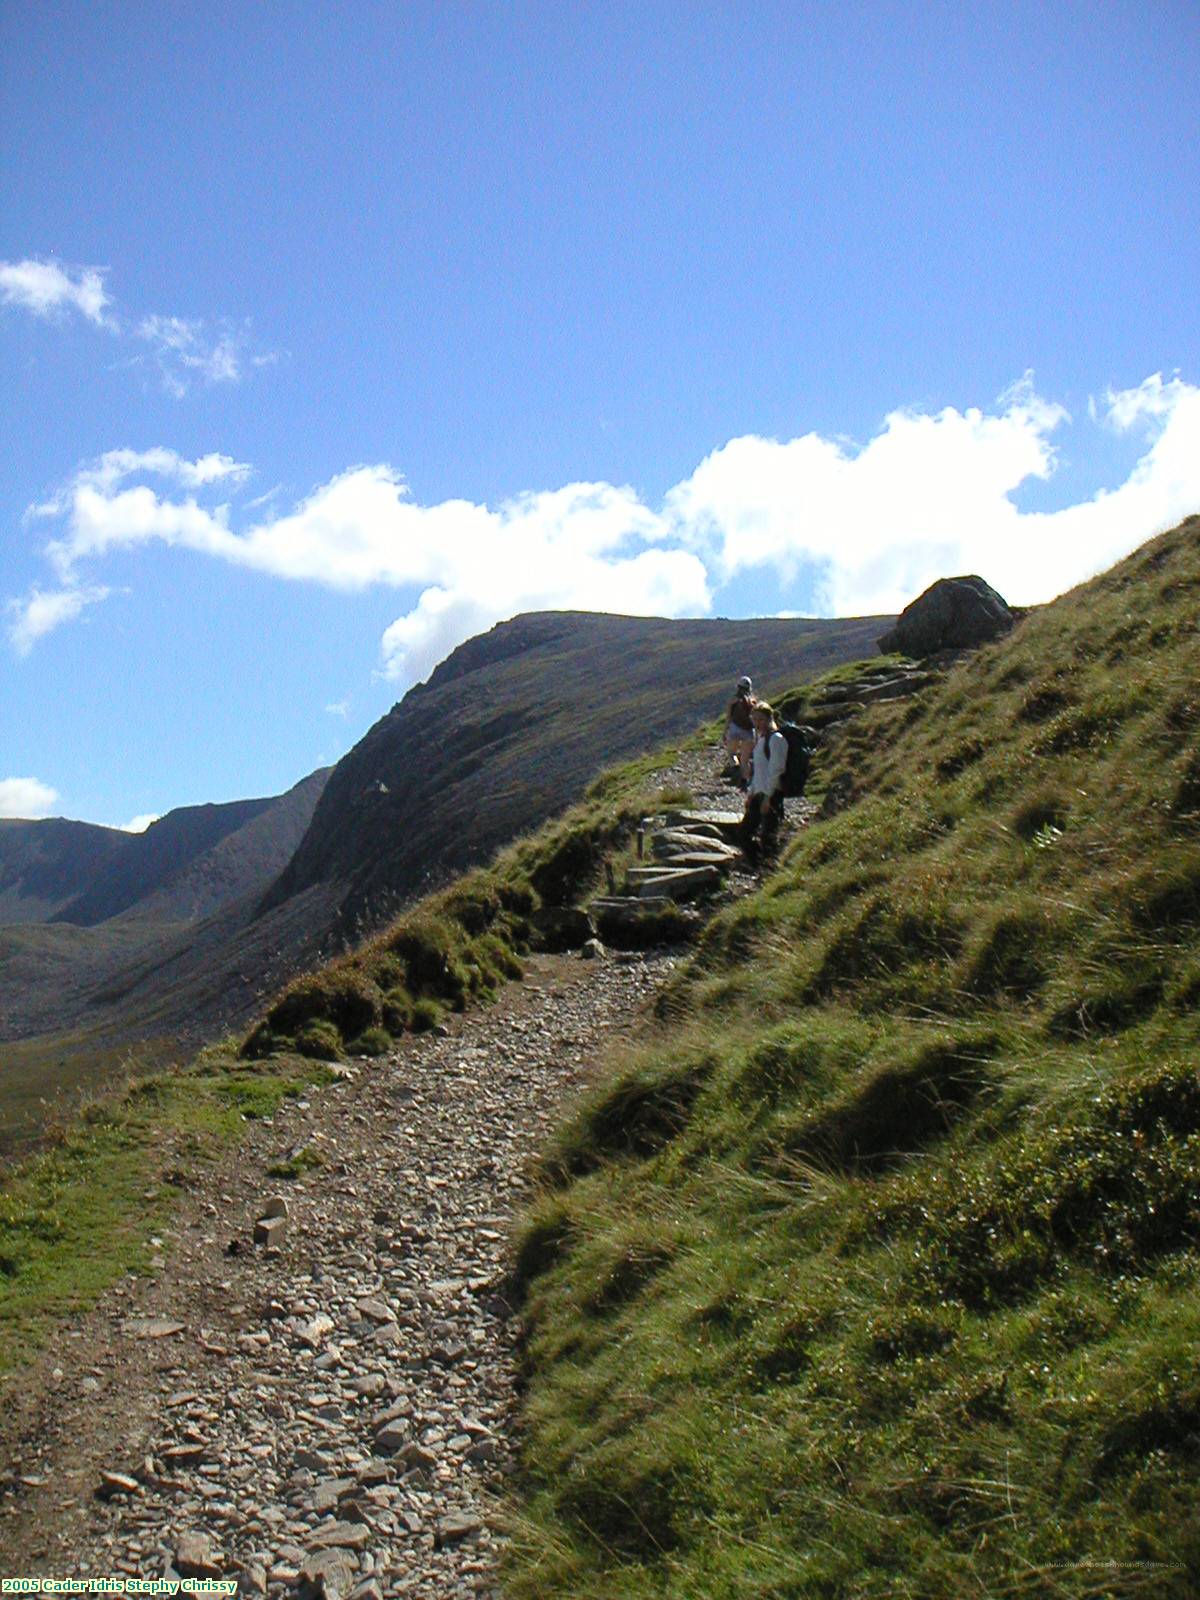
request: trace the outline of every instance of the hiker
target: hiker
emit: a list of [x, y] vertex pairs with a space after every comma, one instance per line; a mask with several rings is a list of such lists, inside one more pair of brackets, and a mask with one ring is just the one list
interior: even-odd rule
[[783, 815], [784, 801], [784, 779], [788, 756], [788, 741], [777, 725], [773, 708], [765, 701], [754, 705], [752, 716], [756, 739], [753, 748], [752, 774], [742, 827], [743, 847], [752, 858], [758, 854], [760, 829], [762, 847], [767, 850], [774, 844]]
[[729, 707], [727, 726], [723, 741], [732, 761], [736, 762], [738, 768], [741, 788], [746, 790], [750, 785], [755, 736], [752, 718], [753, 710], [756, 703], [753, 696], [751, 678], [744, 676], [737, 681], [734, 698]]

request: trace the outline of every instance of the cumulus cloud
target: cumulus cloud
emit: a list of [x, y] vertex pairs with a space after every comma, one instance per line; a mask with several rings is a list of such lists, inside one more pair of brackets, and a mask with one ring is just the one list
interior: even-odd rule
[[121, 831], [132, 833], [143, 833], [155, 822], [159, 819], [161, 814], [155, 813], [137, 815], [129, 821], [121, 825]]
[[1109, 388], [1104, 395], [1105, 418], [1118, 432], [1128, 432], [1140, 422], [1154, 422], [1169, 417], [1180, 403], [1186, 403], [1188, 387], [1178, 376], [1165, 383], [1160, 372], [1147, 378], [1139, 385], [1129, 389], [1118, 391]]
[[36, 259], [25, 259], [18, 262], [0, 261], [0, 295], [5, 303], [21, 307], [40, 317], [49, 317], [75, 311], [97, 325], [111, 325], [108, 313], [111, 303], [104, 286], [104, 269], [93, 267], [65, 268], [55, 262]]
[[171, 497], [143, 480], [149, 475], [172, 477], [182, 488], [195, 490], [239, 480], [248, 469], [228, 457], [213, 455], [192, 463], [161, 449], [147, 452], [113, 451], [81, 470], [53, 500], [33, 509], [37, 515], [62, 517], [63, 529], [46, 549], [64, 583], [76, 583], [82, 564], [151, 541], [194, 550], [262, 572], [348, 591], [379, 585], [418, 590], [417, 603], [384, 636], [384, 672], [391, 677], [421, 675], [462, 638], [522, 609], [572, 607], [677, 615], [706, 610], [710, 599], [706, 570], [694, 552], [653, 548], [668, 532], [661, 518], [642, 505], [631, 489], [585, 483], [517, 498], [494, 509], [461, 500], [423, 507], [410, 500], [401, 477], [386, 465], [354, 467], [317, 488], [291, 511], [235, 532], [226, 506], [208, 507], [197, 493]]
[[59, 798], [58, 792], [51, 787], [32, 777], [11, 777], [0, 780], [0, 817], [36, 820], [47, 816]]
[[[84, 592], [86, 567], [115, 551], [154, 542], [192, 550], [260, 572], [350, 592], [381, 584], [402, 592], [404, 609], [381, 637], [383, 675], [406, 682], [422, 676], [463, 639], [523, 610], [576, 608], [674, 616], [707, 613], [722, 586], [746, 574], [763, 575], [761, 610], [798, 598], [808, 614], [844, 615], [896, 611], [938, 576], [976, 570], [1019, 604], [1048, 600], [1200, 507], [1200, 388], [1158, 375], [1127, 391], [1111, 392], [1081, 425], [1024, 378], [989, 409], [895, 410], [861, 447], [813, 433], [786, 440], [741, 436], [715, 450], [653, 508], [628, 487], [586, 482], [522, 495], [493, 507], [459, 499], [423, 506], [412, 499], [400, 474], [387, 464], [351, 466], [278, 514], [260, 496], [235, 517], [230, 505], [250, 468], [221, 453], [187, 461], [170, 449], [112, 451], [81, 469], [54, 499], [32, 511], [58, 521], [47, 549], [66, 595]], [[1061, 430], [1102, 426], [1129, 432], [1136, 424], [1146, 431], [1141, 455], [1121, 486], [1055, 512], [1021, 512], [1012, 498], [1021, 485], [1051, 477]], [[779, 590], [800, 578], [808, 588], [796, 597]]]
[[1020, 512], [1011, 497], [1026, 481], [1050, 478], [1056, 464], [1053, 437], [1071, 419], [1062, 407], [1038, 397], [1028, 377], [1002, 397], [998, 411], [892, 412], [874, 438], [857, 450], [813, 433], [785, 442], [754, 437], [735, 439], [710, 455], [690, 478], [669, 492], [666, 507], [680, 542], [697, 549], [722, 581], [763, 565], [787, 577], [802, 564], [814, 569], [816, 607], [829, 615], [896, 611], [938, 576], [976, 570], [1016, 602], [1043, 602], [1097, 571], [1200, 506], [1200, 390], [1180, 381], [1164, 386], [1159, 378], [1108, 398], [1109, 415], [1126, 427], [1139, 417], [1155, 424], [1152, 443], [1121, 487], [1054, 513]]

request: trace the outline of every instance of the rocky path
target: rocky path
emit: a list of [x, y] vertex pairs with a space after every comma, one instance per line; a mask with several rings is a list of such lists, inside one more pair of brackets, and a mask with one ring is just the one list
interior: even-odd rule
[[[0, 1501], [0, 1574], [64, 1578], [221, 1578], [256, 1596], [446, 1597], [497, 1593], [495, 1506], [511, 1464], [514, 1322], [504, 1292], [511, 1219], [526, 1187], [528, 1160], [607, 1040], [630, 1028], [671, 962], [660, 955], [616, 961], [542, 956], [492, 1009], [452, 1020], [447, 1037], [410, 1039], [388, 1057], [353, 1063], [344, 1078], [250, 1127], [244, 1144], [205, 1179], [206, 1193], [187, 1196], [154, 1274], [120, 1283], [4, 1396], [4, 1491]], [[253, 1245], [254, 1222], [277, 1193], [289, 1212], [278, 1246]], [[266, 1167], [303, 1148], [324, 1158], [294, 1183], [267, 1176]]]
[[[248, 1127], [243, 1142], [186, 1194], [150, 1275], [124, 1278], [32, 1368], [0, 1393], [0, 1576], [220, 1580], [268, 1600], [499, 1595], [497, 1510], [513, 1460], [515, 1319], [504, 1296], [513, 1218], [527, 1187], [528, 1163], [609, 1040], [631, 1030], [673, 962], [665, 953], [585, 961], [574, 955], [533, 957], [526, 982], [509, 985], [493, 1008], [451, 1020], [444, 1037], [409, 1038], [387, 1057], [351, 1063], [340, 1080]], [[691, 789], [698, 805], [738, 808], [737, 792], [721, 779], [719, 751], [685, 752], [661, 782]], [[286, 1214], [277, 1243], [254, 1244], [255, 1223], [277, 1198]], [[305, 1151], [319, 1157], [296, 1181], [270, 1177], [267, 1168]], [[742, 872], [726, 892], [742, 893], [754, 880]]]

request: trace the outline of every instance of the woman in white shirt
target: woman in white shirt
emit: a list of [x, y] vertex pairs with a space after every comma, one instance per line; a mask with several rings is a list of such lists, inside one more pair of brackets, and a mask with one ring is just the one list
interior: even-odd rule
[[751, 782], [743, 822], [744, 847], [749, 855], [757, 854], [760, 827], [762, 848], [773, 844], [783, 817], [784, 796], [782, 787], [788, 752], [787, 740], [777, 725], [773, 709], [767, 702], [758, 702], [753, 710], [752, 716], [756, 737], [753, 753]]

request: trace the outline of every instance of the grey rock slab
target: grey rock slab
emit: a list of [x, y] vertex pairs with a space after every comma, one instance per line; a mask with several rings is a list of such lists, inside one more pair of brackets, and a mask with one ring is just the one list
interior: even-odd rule
[[346, 1549], [331, 1548], [320, 1551], [303, 1558], [296, 1571], [300, 1600], [343, 1600], [356, 1581], [357, 1565], [353, 1557]]
[[132, 1337], [158, 1339], [172, 1336], [185, 1331], [186, 1323], [164, 1318], [146, 1317], [135, 1317], [124, 1320], [121, 1330]]
[[108, 1498], [116, 1494], [137, 1494], [141, 1492], [141, 1486], [137, 1479], [125, 1474], [109, 1470], [101, 1470], [100, 1475], [100, 1483], [96, 1491], [97, 1495], [102, 1498]]
[[216, 1553], [210, 1536], [202, 1532], [185, 1532], [179, 1536], [176, 1542], [173, 1565], [182, 1578], [220, 1578], [223, 1569]]
[[457, 1543], [482, 1531], [484, 1523], [480, 1516], [468, 1512], [456, 1511], [440, 1518], [436, 1524], [435, 1543], [437, 1548], [443, 1548], [448, 1545]]
[[340, 1500], [355, 1487], [355, 1480], [347, 1478], [340, 1478], [325, 1481], [317, 1485], [311, 1494], [310, 1501], [313, 1510], [323, 1513], [334, 1509]]
[[374, 1297], [365, 1297], [357, 1301], [357, 1310], [361, 1316], [375, 1323], [384, 1324], [395, 1322], [396, 1318], [395, 1312], [383, 1301]]
[[345, 1521], [336, 1521], [331, 1526], [318, 1530], [310, 1536], [307, 1542], [310, 1550], [334, 1549], [353, 1550], [363, 1550], [370, 1541], [370, 1530], [362, 1524]]
[[335, 1325], [332, 1319], [328, 1315], [320, 1313], [307, 1322], [296, 1327], [296, 1333], [301, 1342], [315, 1349], [320, 1345], [327, 1333], [332, 1332]]
[[387, 1379], [381, 1374], [365, 1374], [352, 1379], [349, 1386], [353, 1392], [364, 1398], [374, 1398], [386, 1392], [388, 1387]]
[[411, 1427], [405, 1422], [397, 1421], [384, 1424], [374, 1436], [373, 1447], [378, 1454], [385, 1456], [395, 1454], [411, 1439]]
[[286, 1234], [288, 1219], [281, 1215], [260, 1218], [254, 1225], [254, 1243], [268, 1248], [278, 1247]]
[[653, 895], [666, 895], [673, 899], [684, 899], [707, 888], [716, 886], [720, 881], [720, 873], [715, 867], [702, 867], [659, 873], [650, 878], [638, 881], [637, 890], [639, 897]]

